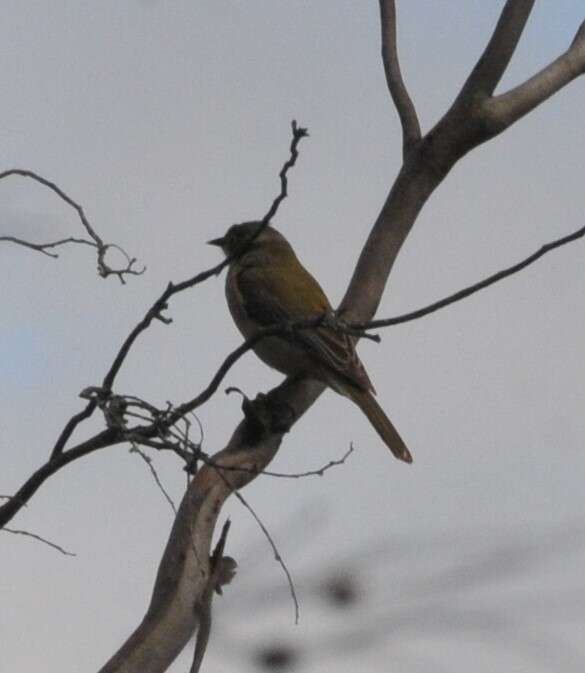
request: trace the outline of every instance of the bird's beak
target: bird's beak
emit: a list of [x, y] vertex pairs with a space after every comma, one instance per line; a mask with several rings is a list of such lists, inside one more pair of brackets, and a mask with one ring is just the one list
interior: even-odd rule
[[225, 237], [221, 237], [219, 238], [213, 239], [207, 242], [207, 244], [219, 247], [223, 247], [225, 242]]

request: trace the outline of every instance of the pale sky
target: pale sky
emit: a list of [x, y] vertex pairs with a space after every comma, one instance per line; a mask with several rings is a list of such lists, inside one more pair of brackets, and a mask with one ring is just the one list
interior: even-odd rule
[[[0, 433], [2, 444], [1, 494], [10, 494], [43, 462], [67, 418], [82, 408], [79, 391], [100, 382], [125, 336], [170, 280], [180, 281], [218, 261], [217, 250], [203, 244], [231, 224], [263, 215], [278, 189], [277, 174], [287, 156], [292, 117], [311, 131], [290, 180], [290, 195], [274, 221], [336, 304], [343, 293], [362, 245], [401, 162], [400, 129], [387, 93], [380, 58], [377, 2], [251, 0], [3, 1], [0, 31], [2, 106], [1, 170], [27, 167], [56, 182], [81, 204], [102, 238], [120, 244], [149, 268], [126, 285], [96, 277], [94, 257], [87, 248], [67, 248], [57, 261], [8, 244], [0, 247], [3, 319], [0, 330]], [[426, 319], [384, 331], [382, 344], [362, 343], [359, 349], [384, 407], [406, 440], [416, 460], [411, 467], [395, 461], [358, 411], [335, 393], [326, 393], [285, 440], [272, 469], [300, 473], [341, 457], [352, 441], [356, 450], [347, 463], [318, 478], [295, 480], [258, 479], [243, 493], [272, 533], [298, 586], [302, 623], [296, 627], [284, 577], [252, 517], [235, 501], [224, 510], [233, 520], [227, 551], [239, 561], [240, 573], [216, 605], [216, 626], [204, 671], [252, 671], [256, 648], [275, 640], [302, 650], [299, 672], [394, 671], [409, 673], [515, 671], [577, 673], [585, 657], [584, 328], [583, 241], [552, 253], [519, 275]], [[142, 461], [119, 446], [76, 462], [48, 481], [10, 525], [45, 537], [78, 554], [71, 559], [27, 538], [0, 534], [0, 670], [27, 673], [97, 671], [142, 619], [173, 515]], [[579, 79], [510, 130], [463, 159], [429, 201], [401, 252], [378, 316], [387, 317], [431, 302], [523, 258], [541, 245], [583, 226], [584, 81]], [[116, 392], [139, 395], [159, 405], [189, 399], [205, 386], [224, 356], [241, 342], [224, 303], [223, 276], [174, 299], [170, 307], [173, 325], [154, 324], [137, 344], [119, 376]], [[398, 1], [400, 48], [404, 74], [426, 130], [445, 111], [488, 38], [503, 2]], [[75, 214], [42, 186], [15, 178], [0, 182], [0, 232], [42, 242], [81, 233]], [[520, 82], [565, 50], [584, 16], [582, 1], [538, 2], [501, 89]], [[199, 413], [205, 431], [204, 450], [222, 449], [241, 415], [239, 398], [219, 392]], [[341, 613], [329, 610], [315, 589], [335, 570], [356, 573], [362, 589], [357, 607]], [[234, 367], [225, 381], [253, 396], [281, 379], [250, 354]], [[168, 456], [153, 455], [161, 479], [177, 503], [186, 484], [182, 466]], [[189, 669], [189, 650], [169, 670], [179, 673]], [[81, 438], [99, 427], [97, 421], [80, 432]]]

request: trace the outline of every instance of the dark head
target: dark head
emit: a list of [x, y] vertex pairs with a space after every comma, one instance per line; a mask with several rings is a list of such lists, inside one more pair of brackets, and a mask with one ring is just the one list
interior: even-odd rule
[[[223, 237], [208, 241], [208, 244], [220, 247], [226, 256], [237, 255], [240, 251], [262, 248], [266, 246], [277, 245], [284, 245], [288, 246], [286, 239], [276, 230], [269, 226], [262, 228], [262, 223], [255, 221], [232, 225]], [[257, 233], [260, 228], [261, 230], [259, 234]]]

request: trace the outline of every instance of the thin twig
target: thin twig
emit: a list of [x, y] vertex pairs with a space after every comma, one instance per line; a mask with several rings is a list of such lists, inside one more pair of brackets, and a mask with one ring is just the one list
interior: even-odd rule
[[285, 163], [280, 171], [279, 176], [281, 183], [281, 190], [279, 194], [274, 200], [271, 206], [262, 219], [263, 223], [269, 224], [277, 212], [281, 202], [288, 196], [287, 186], [288, 188], [287, 174], [290, 168], [294, 166], [298, 157], [298, 146], [301, 140], [308, 136], [308, 129], [298, 126], [296, 120], [292, 120], [291, 126], [293, 135], [290, 147], [290, 157]]
[[64, 201], [69, 205], [76, 210], [83, 226], [89, 235], [93, 240], [97, 246], [103, 246], [103, 241], [92, 227], [87, 218], [81, 205], [76, 202], [54, 183], [32, 171], [24, 169], [11, 169], [0, 173], [0, 180], [13, 175], [29, 178], [45, 186], [54, 192]]
[[92, 247], [96, 247], [95, 243], [87, 240], [70, 237], [63, 239], [43, 244], [37, 244], [22, 240], [13, 236], [0, 236], [0, 242], [11, 242], [31, 249], [42, 253], [53, 258], [59, 258], [58, 254], [53, 252], [49, 252], [50, 249], [70, 243], [88, 245]]
[[68, 551], [59, 545], [44, 538], [39, 535], [23, 530], [18, 529], [14, 529], [6, 527], [0, 528], [0, 532], [3, 531], [13, 534], [17, 535], [21, 535], [32, 538], [45, 544], [55, 549], [64, 555], [74, 557], [78, 555]]
[[[139, 450], [138, 443], [160, 451], [170, 450], [177, 454], [185, 463], [191, 464], [194, 459], [199, 459], [207, 465], [229, 471], [257, 474], [276, 478], [297, 479], [313, 476], [323, 476], [325, 472], [334, 467], [343, 465], [354, 450], [353, 443], [342, 457], [331, 461], [317, 469], [296, 473], [285, 473], [234, 466], [217, 465], [210, 456], [201, 450], [201, 442], [195, 443], [189, 439], [189, 421], [184, 417], [177, 420], [187, 423], [187, 430], [182, 430], [175, 425], [166, 426], [165, 416], [172, 412], [173, 408], [170, 402], [166, 411], [158, 409], [146, 401], [134, 396], [115, 395], [112, 399], [117, 401], [123, 410], [123, 418], [119, 418], [116, 427], [124, 432], [132, 447], [131, 451], [139, 454], [148, 465], [167, 500], [171, 501], [157, 477], [151, 458]], [[128, 428], [125, 418], [134, 418], [154, 426], [157, 422], [161, 427], [161, 435], [159, 440], [153, 440], [143, 435], [144, 427], [139, 431], [135, 428]], [[146, 413], [138, 413], [129, 409], [133, 406], [144, 409]], [[197, 417], [193, 414], [199, 424], [200, 431], [203, 437], [203, 430]], [[167, 435], [173, 438], [178, 444], [167, 439]]]
[[[76, 211], [84, 228], [92, 240], [82, 239], [71, 237], [44, 244], [36, 244], [11, 236], [0, 236], [0, 242], [11, 242], [39, 252], [53, 258], [57, 258], [59, 254], [48, 251], [51, 249], [69, 243], [89, 245], [97, 250], [98, 272], [101, 277], [105, 278], [111, 275], [117, 276], [124, 285], [126, 275], [141, 275], [146, 269], [137, 270], [133, 268], [137, 259], [132, 258], [119, 245], [105, 243], [92, 227], [86, 216], [82, 206], [74, 200], [55, 183], [30, 170], [22, 169], [10, 169], [0, 173], [0, 180], [12, 176], [18, 176], [31, 179], [53, 191], [56, 195]], [[126, 267], [117, 269], [109, 266], [105, 259], [107, 252], [111, 248], [115, 248], [123, 254], [127, 261]]]
[[419, 309], [388, 319], [375, 320], [364, 323], [352, 323], [351, 326], [357, 329], [375, 329], [405, 323], [423, 317], [461, 300], [506, 278], [522, 270], [535, 262], [549, 252], [555, 249], [584, 237], [585, 233], [585, 226], [578, 230], [561, 238], [545, 244], [535, 252], [523, 260], [455, 293]]
[[90, 400], [84, 409], [69, 419], [62, 431], [55, 444], [51, 454], [51, 460], [60, 454], [61, 454], [67, 442], [79, 424], [84, 420], [90, 417], [97, 407], [97, 403], [93, 400]]
[[233, 466], [218, 465], [206, 453], [201, 453], [199, 457], [207, 465], [212, 466], [227, 471], [240, 472], [277, 478], [292, 479], [299, 479], [307, 477], [316, 476], [322, 477], [327, 471], [335, 467], [343, 465], [354, 450], [353, 443], [350, 443], [350, 447], [341, 458], [329, 461], [328, 463], [317, 469], [298, 473], [283, 473], [266, 470], [256, 470], [252, 468]]
[[291, 596], [294, 604], [295, 618], [295, 624], [299, 624], [300, 611], [299, 604], [293, 580], [290, 571], [282, 558], [276, 545], [268, 530], [254, 510], [239, 492], [238, 490], [234, 490], [233, 493], [241, 503], [251, 514], [267, 539], [273, 551], [274, 557], [281, 567], [286, 575]]
[[148, 456], [137, 446], [136, 442], [132, 441], [130, 452], [139, 455], [148, 467], [159, 489], [169, 504], [175, 515], [177, 514], [177, 509], [175, 504], [163, 485], [156, 470], [153, 465], [152, 459]]

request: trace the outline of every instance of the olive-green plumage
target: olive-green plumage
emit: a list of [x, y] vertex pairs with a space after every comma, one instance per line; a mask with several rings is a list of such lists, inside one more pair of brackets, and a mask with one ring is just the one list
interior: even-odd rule
[[[230, 263], [226, 281], [226, 296], [230, 310], [236, 324], [245, 338], [250, 338], [260, 328], [281, 323], [310, 320], [333, 310], [318, 282], [301, 264], [289, 243], [278, 231], [268, 226], [253, 238], [261, 226], [257, 221], [232, 226], [224, 237], [209, 242], [220, 246], [226, 255], [235, 257]], [[412, 458], [401, 437], [374, 398], [375, 391], [348, 335], [325, 326], [313, 329], [294, 331], [289, 334], [262, 339], [253, 350], [265, 363], [289, 376], [317, 379], [353, 401], [365, 414], [380, 436], [396, 457], [410, 463]]]

